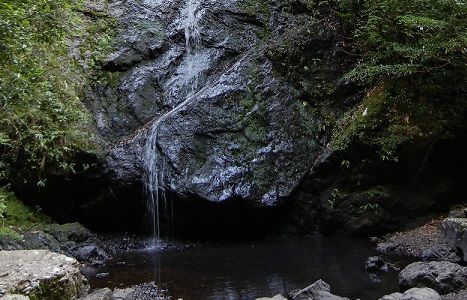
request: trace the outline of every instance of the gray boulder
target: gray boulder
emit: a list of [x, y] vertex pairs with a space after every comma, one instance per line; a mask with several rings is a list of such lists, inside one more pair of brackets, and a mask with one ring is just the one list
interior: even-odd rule
[[467, 208], [461, 208], [459, 209], [455, 209], [449, 212], [448, 217], [449, 218], [466, 218], [467, 216]]
[[112, 293], [112, 291], [108, 288], [104, 288], [95, 291], [86, 296], [82, 298], [79, 299], [81, 300], [113, 300]]
[[385, 262], [381, 256], [374, 256], [368, 258], [365, 264], [365, 270], [368, 272], [373, 272], [382, 271], [387, 272], [389, 268], [389, 265]]
[[409, 265], [400, 272], [399, 277], [399, 284], [402, 290], [404, 290], [415, 287], [429, 287], [441, 294], [445, 294], [457, 291], [467, 287], [467, 268], [454, 263], [442, 261], [434, 261], [432, 262], [416, 262]]
[[29, 300], [31, 299], [27, 296], [18, 294], [13, 294], [15, 295], [6, 295], [2, 297], [0, 297], [0, 300]]
[[18, 251], [0, 251], [0, 296], [10, 294], [23, 294], [35, 299], [64, 299], [62, 300], [74, 299], [86, 293], [88, 289], [86, 282], [79, 269], [79, 263], [73, 258], [58, 254], [45, 250], [20, 250]]
[[330, 289], [330, 285], [322, 280], [319, 280], [311, 285], [303, 289], [294, 291], [288, 294], [290, 299], [297, 300], [307, 300], [311, 299], [316, 300], [347, 300], [349, 299], [331, 294]]
[[137, 300], [135, 297], [135, 290], [132, 288], [128, 288], [124, 289], [116, 289], [113, 293], [113, 298], [111, 299], [118, 300]]
[[403, 293], [395, 293], [388, 295], [384, 296], [378, 300], [441, 300], [441, 296], [434, 290], [430, 288], [412, 288]]
[[256, 298], [256, 300], [286, 300], [288, 299], [284, 296], [280, 294], [276, 295], [272, 297], [266, 297]]
[[280, 294], [278, 294], [272, 297], [266, 297], [256, 298], [256, 300], [286, 300], [288, 299], [284, 296]]
[[452, 249], [459, 250], [462, 254], [464, 262], [467, 262], [467, 218], [446, 218], [442, 223], [442, 240]]

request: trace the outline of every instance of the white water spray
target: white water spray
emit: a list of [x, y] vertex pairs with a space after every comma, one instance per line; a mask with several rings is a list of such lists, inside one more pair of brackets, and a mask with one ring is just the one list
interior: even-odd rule
[[198, 90], [199, 81], [199, 77], [205, 66], [204, 60], [200, 59], [201, 37], [199, 23], [204, 12], [200, 9], [202, 0], [187, 0], [186, 4], [181, 13], [183, 27], [185, 32], [186, 48], [186, 56], [183, 68], [184, 74], [183, 85], [187, 92], [187, 98], [174, 108], [157, 119], [151, 126], [148, 132], [147, 139], [144, 148], [144, 152], [143, 161], [146, 173], [145, 191], [147, 195], [148, 199], [147, 205], [151, 220], [151, 229], [153, 237], [153, 244], [156, 248], [160, 246], [160, 213], [162, 206], [167, 209], [164, 186], [163, 187], [164, 168], [165, 162], [160, 162], [158, 155], [157, 142], [160, 125], [171, 116], [178, 112], [194, 100], [193, 94]]

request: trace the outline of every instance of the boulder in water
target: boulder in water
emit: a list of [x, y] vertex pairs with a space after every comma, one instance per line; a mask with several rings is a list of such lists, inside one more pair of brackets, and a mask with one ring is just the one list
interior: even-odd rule
[[432, 262], [416, 262], [409, 265], [400, 272], [399, 277], [399, 284], [402, 290], [404, 290], [415, 287], [429, 287], [441, 294], [445, 294], [461, 290], [467, 287], [467, 268], [454, 263], [443, 261], [434, 261]]
[[349, 299], [331, 294], [330, 289], [330, 285], [322, 280], [319, 280], [311, 285], [303, 289], [294, 291], [288, 294], [290, 299], [297, 300], [306, 300], [310, 299], [319, 300], [347, 300]]
[[389, 267], [389, 265], [385, 262], [381, 256], [374, 256], [368, 258], [365, 265], [365, 269], [367, 272], [388, 271]]

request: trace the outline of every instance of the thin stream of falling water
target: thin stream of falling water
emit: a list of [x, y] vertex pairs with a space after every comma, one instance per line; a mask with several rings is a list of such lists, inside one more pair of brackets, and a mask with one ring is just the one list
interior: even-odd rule
[[[199, 22], [202, 16], [202, 11], [200, 11], [200, 0], [187, 0], [186, 5], [181, 12], [186, 42], [186, 60], [184, 86], [187, 90], [188, 97], [184, 101], [168, 112], [156, 120], [152, 125], [148, 133], [146, 143], [144, 147], [144, 154], [143, 161], [146, 173], [146, 180], [145, 189], [148, 199], [148, 206], [151, 222], [151, 229], [153, 238], [152, 245], [157, 248], [160, 246], [160, 206], [163, 204], [167, 210], [167, 203], [165, 197], [165, 191], [161, 183], [164, 179], [164, 169], [159, 175], [159, 163], [158, 156], [157, 141], [160, 125], [168, 118], [180, 110], [193, 101], [193, 94], [199, 86], [199, 76], [202, 69], [202, 62], [198, 59], [201, 42], [201, 38], [199, 26]], [[171, 215], [171, 219], [173, 216], [173, 204], [172, 202]], [[161, 162], [163, 167], [166, 162]], [[163, 203], [160, 202], [162, 197]]]

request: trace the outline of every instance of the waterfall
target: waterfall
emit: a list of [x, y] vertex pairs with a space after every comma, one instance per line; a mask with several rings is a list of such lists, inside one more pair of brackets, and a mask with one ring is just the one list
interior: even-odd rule
[[187, 0], [187, 6], [182, 10], [183, 25], [185, 33], [185, 42], [186, 56], [184, 68], [184, 85], [187, 90], [188, 94], [194, 93], [198, 87], [199, 83], [199, 77], [206, 65], [204, 60], [200, 51], [201, 47], [201, 37], [199, 23], [202, 17], [203, 12], [200, 9], [200, 0]]
[[153, 245], [158, 248], [160, 241], [160, 215], [162, 206], [167, 209], [163, 182], [164, 178], [164, 168], [165, 162], [158, 157], [157, 142], [160, 125], [171, 116], [179, 111], [194, 100], [193, 95], [199, 87], [199, 77], [201, 73], [205, 68], [206, 62], [201, 57], [201, 37], [199, 23], [202, 17], [203, 12], [200, 8], [201, 4], [201, 0], [186, 0], [186, 3], [181, 12], [181, 18], [182, 24], [185, 34], [185, 59], [180, 68], [183, 73], [183, 86], [186, 91], [186, 96], [185, 100], [169, 111], [157, 119], [153, 123], [148, 131], [146, 142], [144, 146], [143, 161], [145, 169], [145, 191], [148, 200], [147, 205], [151, 220], [151, 229], [153, 237]]

